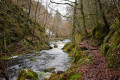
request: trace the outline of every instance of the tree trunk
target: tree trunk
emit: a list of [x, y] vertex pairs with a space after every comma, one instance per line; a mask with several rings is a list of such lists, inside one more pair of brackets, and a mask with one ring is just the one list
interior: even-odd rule
[[108, 33], [110, 31], [108, 22], [105, 15], [104, 11], [102, 7], [101, 1], [99, 0], [97, 0], [99, 5], [102, 16], [103, 20], [104, 21], [107, 32]]
[[83, 0], [81, 0], [80, 4], [81, 2], [81, 11], [83, 24], [83, 28], [86, 36], [88, 39], [88, 33], [86, 28], [86, 24], [85, 21], [86, 23], [85, 19], [85, 15], [83, 9]]
[[36, 19], [38, 7], [39, 5], [39, 0], [38, 1], [36, 6], [35, 15], [35, 20], [33, 30], [33, 41], [34, 39], [35, 30], [36, 24], [36, 20], [38, 19]]
[[28, 17], [28, 21], [30, 16], [31, 10], [31, 8], [32, 0], [30, 0], [29, 4], [29, 8]]
[[98, 27], [98, 7], [97, 0], [95, 0], [96, 12], [96, 24]]
[[75, 32], [76, 24], [75, 26], [76, 22], [76, 12], [77, 4], [77, 0], [75, 0], [74, 12], [73, 17], [73, 22], [72, 35], [72, 41], [75, 41]]

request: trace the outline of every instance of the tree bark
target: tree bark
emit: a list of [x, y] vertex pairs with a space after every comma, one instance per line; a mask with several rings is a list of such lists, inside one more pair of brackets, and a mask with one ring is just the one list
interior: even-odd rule
[[76, 12], [77, 4], [77, 0], [75, 0], [74, 12], [73, 17], [73, 21], [72, 34], [72, 41], [75, 41], [75, 32], [76, 24], [75, 26], [76, 22]]
[[30, 16], [31, 10], [31, 8], [32, 0], [30, 0], [29, 3], [29, 8], [28, 17], [28, 21]]
[[86, 27], [85, 14], [84, 15], [83, 4], [83, 0], [81, 0], [80, 4], [81, 2], [81, 12], [83, 24], [83, 28], [86, 36], [88, 39], [88, 33]]
[[99, 5], [102, 16], [104, 23], [108, 34], [109, 30], [110, 31], [108, 22], [105, 15], [102, 5], [102, 4], [100, 0], [97, 0]]
[[36, 24], [36, 20], [38, 19], [36, 19], [38, 7], [39, 5], [39, 0], [38, 1], [36, 6], [35, 15], [35, 20], [33, 30], [33, 41], [34, 39], [35, 30]]

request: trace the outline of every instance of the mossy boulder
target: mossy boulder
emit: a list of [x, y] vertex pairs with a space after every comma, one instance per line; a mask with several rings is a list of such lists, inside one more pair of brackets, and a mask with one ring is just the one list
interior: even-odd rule
[[48, 72], [50, 72], [56, 69], [53, 67], [51, 68], [46, 69], [43, 71]]
[[27, 68], [25, 69], [20, 70], [18, 76], [17, 80], [38, 80], [38, 74], [30, 69]]
[[40, 72], [39, 74], [39, 78], [43, 78], [41, 77], [46, 73], [44, 72]]
[[33, 62], [37, 61], [33, 58], [30, 58], [30, 61], [35, 61]]
[[57, 48], [59, 46], [56, 44], [54, 44], [54, 48]]
[[66, 44], [63, 49], [64, 52], [70, 52], [77, 44], [74, 42], [70, 42]]

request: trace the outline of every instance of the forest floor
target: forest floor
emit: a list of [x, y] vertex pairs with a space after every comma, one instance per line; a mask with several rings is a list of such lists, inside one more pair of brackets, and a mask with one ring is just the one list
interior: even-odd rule
[[99, 49], [101, 48], [99, 47], [93, 47], [93, 45], [92, 44], [86, 45], [86, 42], [84, 41], [83, 40], [80, 44], [81, 48], [83, 46], [89, 48], [87, 49], [91, 49], [91, 54], [93, 55], [94, 59], [93, 60], [93, 64], [84, 65], [80, 66], [80, 69], [79, 67], [78, 72], [82, 72], [83, 80], [120, 80], [120, 69], [118, 69], [108, 68], [108, 63], [105, 57], [102, 57], [102, 56]]

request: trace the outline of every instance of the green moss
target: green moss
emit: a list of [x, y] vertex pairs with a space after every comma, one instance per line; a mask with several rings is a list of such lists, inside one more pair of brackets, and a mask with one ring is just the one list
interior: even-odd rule
[[35, 62], [36, 60], [34, 58], [30, 58], [30, 60]]
[[115, 29], [113, 30], [111, 30], [108, 35], [104, 38], [104, 42], [101, 46], [101, 51], [102, 55], [106, 57], [108, 61], [108, 67], [113, 68], [118, 68], [120, 65], [120, 56], [118, 55], [119, 51], [120, 43], [120, 37], [119, 39], [120, 35], [120, 29], [116, 29], [118, 30]]
[[93, 57], [89, 52], [85, 51], [87, 49], [84, 47], [79, 47], [81, 46], [76, 44], [75, 43], [73, 48], [73, 46], [72, 47], [68, 45], [72, 45], [73, 45], [73, 44], [71, 41], [70, 43], [66, 44], [65, 48], [64, 49], [68, 48], [68, 47], [72, 49], [68, 50], [69, 52], [70, 50], [69, 56], [73, 58], [72, 64], [67, 71], [59, 75], [57, 74], [55, 74], [52, 76], [51, 77], [49, 80], [82, 80], [82, 74], [80, 73], [76, 73], [78, 70], [81, 64], [92, 64]]
[[108, 60], [108, 67], [113, 68], [119, 68], [120, 66], [120, 58], [119, 54], [120, 46], [120, 31], [119, 24], [120, 26], [119, 20], [120, 19], [116, 18], [114, 24], [115, 25], [111, 27], [114, 29], [114, 32], [115, 30], [114, 34], [112, 34], [109, 40], [109, 45], [110, 43], [109, 47], [110, 46], [108, 51], [106, 57]]
[[[33, 56], [41, 56], [43, 54], [39, 53], [37, 53]], [[35, 50], [35, 52], [36, 52], [36, 51]]]
[[[35, 29], [35, 33], [33, 36], [33, 29], [35, 20], [34, 20], [30, 18], [28, 22], [28, 16], [26, 12], [24, 12], [24, 11], [19, 5], [11, 4], [13, 3], [9, 4], [6, 4], [7, 7], [8, 5], [8, 9], [6, 9], [5, 5], [3, 5], [5, 4], [0, 2], [0, 23], [1, 21], [0, 28], [0, 45], [1, 43], [0, 48], [0, 52], [2, 53], [6, 53], [10, 52], [11, 53], [15, 53], [16, 51], [28, 53], [27, 51], [31, 51], [30, 52], [40, 49], [38, 50], [47, 49], [51, 48], [47, 45], [48, 40], [46, 39], [45, 41], [46, 35], [45, 37], [45, 32], [41, 25], [36, 22]], [[2, 35], [6, 34], [5, 35], [5, 36]], [[23, 48], [25, 49], [22, 49]], [[30, 49], [32, 50], [29, 50]]]
[[43, 78], [41, 77], [46, 73], [44, 72], [40, 72], [39, 74], [39, 78]]
[[97, 26], [93, 27], [92, 34], [93, 39], [98, 41], [97, 42], [98, 45], [103, 43], [103, 40], [104, 38], [108, 33], [106, 29], [104, 24], [99, 24], [99, 26]]
[[64, 50], [71, 42], [67, 42], [69, 43], [66, 43], [62, 49]]
[[3, 55], [1, 59], [0, 57], [1, 62], [3, 60], [4, 61], [8, 61], [12, 58], [10, 57], [5, 54], [4, 57]]
[[109, 45], [107, 43], [103, 43], [105, 44], [102, 44], [101, 49], [102, 56], [104, 56], [105, 57], [109, 49]]
[[74, 75], [69, 79], [72, 80], [82, 80], [82, 74], [80, 73], [78, 73]]
[[76, 44], [75, 42], [71, 42], [67, 44], [67, 47], [66, 44], [63, 50], [65, 52], [70, 52], [72, 49], [73, 48], [77, 45]]
[[25, 79], [34, 80], [38, 80], [38, 74], [35, 72], [27, 68], [25, 69], [20, 70], [18, 76], [17, 80], [27, 80]]
[[67, 71], [63, 74], [59, 75], [61, 76], [56, 80], [70, 80], [70, 79], [74, 74], [75, 76], [75, 70], [71, 70], [73, 71]]
[[51, 68], [45, 69], [45, 72], [50, 72], [54, 70], [56, 68], [53, 67]]
[[77, 51], [75, 54], [75, 56], [72, 62], [75, 63], [80, 60], [83, 56], [85, 52], [83, 51]]
[[83, 37], [79, 34], [77, 34], [79, 33], [75, 34], [75, 42], [77, 42], [79, 44], [83, 39]]

